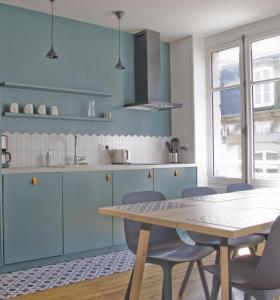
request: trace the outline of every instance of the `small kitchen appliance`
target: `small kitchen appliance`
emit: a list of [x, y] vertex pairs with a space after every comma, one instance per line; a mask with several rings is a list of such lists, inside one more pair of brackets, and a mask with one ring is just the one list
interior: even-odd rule
[[7, 151], [8, 147], [8, 137], [5, 135], [1, 135], [1, 146], [2, 152], [1, 154], [2, 168], [8, 168], [11, 160], [11, 154]]
[[114, 164], [131, 164], [131, 157], [130, 150], [126, 149], [114, 149], [110, 150], [108, 145], [106, 145], [106, 148], [111, 158], [111, 162]]

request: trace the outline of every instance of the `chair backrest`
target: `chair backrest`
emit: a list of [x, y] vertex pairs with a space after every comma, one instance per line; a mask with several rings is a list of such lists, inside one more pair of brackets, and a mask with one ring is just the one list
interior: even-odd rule
[[252, 185], [247, 183], [235, 183], [233, 184], [229, 184], [227, 187], [227, 191], [228, 193], [233, 192], [241, 191], [250, 190], [254, 189]]
[[247, 283], [246, 286], [256, 289], [268, 290], [275, 289], [280, 289], [280, 256], [279, 252], [280, 246], [280, 215], [275, 221], [271, 229], [263, 254], [257, 267], [255, 271]]
[[[182, 194], [182, 198], [194, 197], [199, 196], [203, 196], [217, 194], [216, 190], [212, 188], [208, 187], [194, 187], [190, 188], [187, 188], [183, 190]], [[188, 234], [191, 239], [195, 242], [199, 243], [203, 237], [204, 241], [206, 236], [206, 235], [200, 233], [189, 231], [188, 230]]]
[[[175, 242], [181, 240], [177, 233], [176, 229], [169, 228], [155, 225], [152, 225], [151, 234], [150, 236], [149, 247], [163, 246], [169, 243]], [[158, 192], [150, 191], [144, 191], [142, 192], [135, 192], [126, 194], [123, 198], [123, 204], [132, 204], [148, 202], [157, 201], [162, 201], [166, 199], [164, 195]], [[141, 224], [140, 222], [132, 221], [125, 219], [124, 224], [125, 236], [128, 247], [133, 253], [136, 253], [138, 240]]]
[[187, 188], [183, 190], [182, 195], [183, 198], [191, 197], [200, 196], [210, 195], [217, 194], [216, 190], [212, 188], [208, 187], [194, 187], [190, 188]]

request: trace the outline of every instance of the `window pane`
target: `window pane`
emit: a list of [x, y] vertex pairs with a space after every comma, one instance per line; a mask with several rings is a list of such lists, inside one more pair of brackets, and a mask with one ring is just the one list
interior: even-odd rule
[[280, 62], [279, 64], [280, 56], [280, 35], [272, 37], [257, 41], [252, 43], [251, 48], [252, 46], [252, 69], [253, 81], [263, 80], [280, 77]]
[[227, 177], [240, 178], [242, 173], [241, 162], [241, 141], [240, 108], [240, 88], [234, 88], [226, 90], [213, 92], [213, 125], [214, 163], [214, 176]]
[[[266, 179], [273, 178], [280, 178], [280, 109], [279, 105], [280, 101], [280, 81], [277, 81], [253, 86], [253, 104], [254, 108], [253, 112], [254, 120], [254, 167], [255, 171], [254, 174], [255, 178], [262, 178]], [[256, 103], [256, 94], [255, 92], [258, 85], [259, 93], [257, 97], [261, 98], [261, 103]], [[261, 168], [262, 172], [259, 171]]]
[[239, 63], [239, 47], [230, 48], [225, 50], [214, 52], [212, 54], [212, 80], [214, 88], [223, 87], [227, 87], [233, 85], [240, 84]]
[[280, 87], [279, 82], [267, 82], [269, 83], [261, 84], [254, 84], [253, 87], [253, 102], [254, 108], [259, 108], [271, 106], [278, 105], [280, 92], [279, 87]]

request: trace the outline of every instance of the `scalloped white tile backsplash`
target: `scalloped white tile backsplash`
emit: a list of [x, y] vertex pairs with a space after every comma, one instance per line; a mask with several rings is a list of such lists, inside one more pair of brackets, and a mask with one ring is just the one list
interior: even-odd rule
[[[86, 162], [89, 164], [106, 164], [111, 163], [110, 157], [104, 147], [108, 144], [111, 149], [118, 149], [123, 148], [131, 150], [132, 163], [164, 163], [168, 162], [168, 154], [165, 143], [170, 137], [131, 136], [90, 135], [78, 135], [78, 143], [77, 152], [79, 156], [87, 156]], [[74, 135], [70, 134], [66, 135], [62, 134], [51, 134], [9, 133], [3, 133], [8, 136], [8, 150], [13, 157], [9, 167], [34, 167], [45, 166], [46, 162], [46, 153], [50, 148], [51, 154], [51, 165], [56, 166], [68, 164], [72, 164], [74, 155]]]

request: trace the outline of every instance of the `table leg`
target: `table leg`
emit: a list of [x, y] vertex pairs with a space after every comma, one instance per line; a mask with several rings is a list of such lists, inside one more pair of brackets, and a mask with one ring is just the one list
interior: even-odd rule
[[228, 244], [228, 240], [225, 238], [224, 237], [221, 241], [220, 250], [220, 264], [221, 284], [221, 296], [222, 300], [229, 300], [229, 267]]
[[141, 226], [138, 242], [136, 257], [132, 279], [129, 300], [138, 300], [140, 295], [140, 292], [142, 281], [144, 269], [147, 253], [149, 241], [150, 236], [151, 226], [150, 224], [144, 224], [144, 222]]

